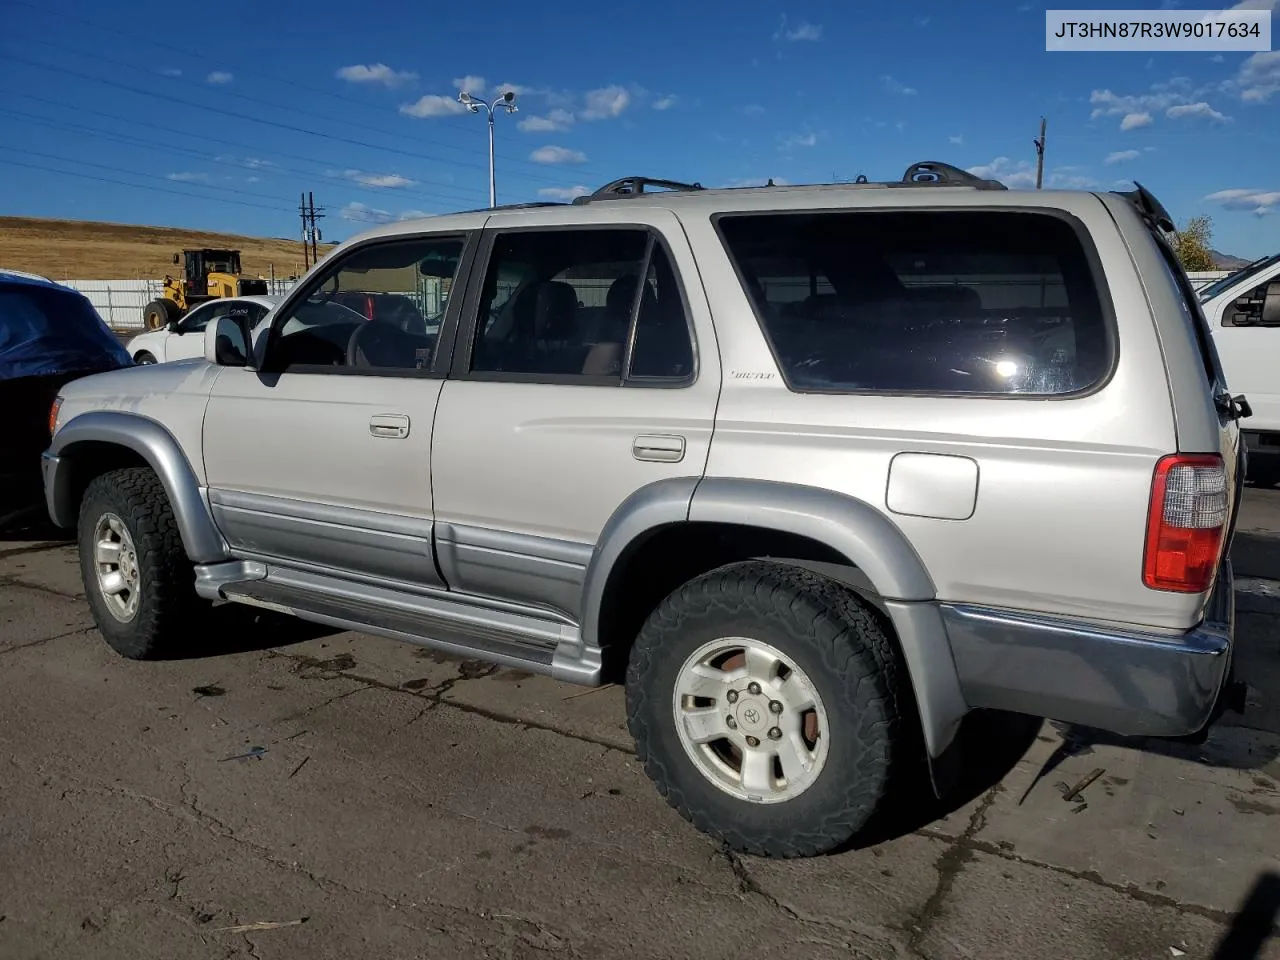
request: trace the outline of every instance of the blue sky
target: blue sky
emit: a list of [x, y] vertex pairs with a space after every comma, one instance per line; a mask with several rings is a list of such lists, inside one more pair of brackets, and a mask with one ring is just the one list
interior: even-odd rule
[[[1046, 53], [1043, 3], [997, 2], [967, 6], [926, 0], [912, 5], [701, 0], [625, 7], [599, 2], [432, 4], [280, 0], [232, 7], [226, 27], [196, 5], [123, 0], [112, 6], [75, 0], [6, 0], [0, 58], [0, 213], [196, 227], [270, 236], [296, 236], [298, 192], [310, 189], [325, 208], [324, 238], [339, 240], [383, 219], [485, 206], [488, 190], [485, 122], [454, 103], [461, 85], [476, 93], [514, 87], [520, 112], [496, 117], [499, 202], [560, 199], [620, 176], [640, 174], [719, 184], [897, 178], [914, 160], [943, 160], [999, 177], [1011, 187], [1032, 186], [1039, 117], [1047, 116], [1046, 185], [1111, 189], [1136, 178], [1158, 195], [1179, 221], [1202, 212], [1213, 216], [1215, 248], [1248, 258], [1280, 250], [1280, 50], [1266, 53]], [[1249, 8], [1273, 8], [1275, 0], [1244, 0]], [[1079, 6], [1124, 9], [1137, 5], [1095, 2]]]

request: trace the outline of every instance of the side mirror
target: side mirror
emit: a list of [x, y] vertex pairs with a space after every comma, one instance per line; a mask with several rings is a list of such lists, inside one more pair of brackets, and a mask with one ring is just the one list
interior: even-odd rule
[[1261, 310], [1260, 322], [1262, 326], [1280, 326], [1280, 278], [1269, 282], [1263, 290], [1263, 299]]
[[205, 329], [204, 354], [206, 361], [219, 366], [243, 367], [248, 364], [249, 348], [245, 330], [237, 320], [228, 316], [221, 316], [214, 319]]

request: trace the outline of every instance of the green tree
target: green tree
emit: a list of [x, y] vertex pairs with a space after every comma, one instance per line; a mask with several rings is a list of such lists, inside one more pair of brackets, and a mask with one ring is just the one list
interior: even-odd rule
[[1212, 271], [1215, 267], [1210, 250], [1210, 243], [1212, 231], [1212, 221], [1208, 216], [1202, 215], [1189, 219], [1181, 230], [1176, 230], [1174, 238], [1174, 248], [1183, 267], [1187, 272]]

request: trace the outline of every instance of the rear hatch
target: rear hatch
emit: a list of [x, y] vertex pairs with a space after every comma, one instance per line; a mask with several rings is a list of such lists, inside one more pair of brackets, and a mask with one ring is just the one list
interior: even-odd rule
[[[1225, 474], [1226, 511], [1225, 528], [1218, 551], [1219, 565], [1229, 556], [1241, 500], [1245, 475], [1245, 447], [1242, 441], [1239, 421], [1250, 414], [1246, 398], [1232, 395], [1199, 299], [1169, 240], [1173, 223], [1166, 210], [1147, 190], [1138, 185], [1136, 190], [1124, 196], [1137, 207], [1167, 269], [1167, 278], [1175, 289], [1182, 323], [1195, 342], [1204, 373], [1203, 384], [1216, 415], [1217, 430], [1214, 444], [1207, 449], [1179, 434], [1179, 454], [1216, 454], [1220, 457]], [[1175, 390], [1185, 389], [1186, 384], [1173, 384]]]

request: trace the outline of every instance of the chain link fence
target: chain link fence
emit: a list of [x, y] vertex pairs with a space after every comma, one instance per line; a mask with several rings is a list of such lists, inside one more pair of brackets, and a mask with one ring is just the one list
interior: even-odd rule
[[[112, 330], [122, 333], [139, 333], [146, 329], [143, 319], [143, 311], [147, 304], [163, 296], [163, 282], [159, 280], [134, 279], [116, 280], [64, 280], [56, 281], [80, 292], [88, 298], [104, 321]], [[267, 280], [268, 294], [280, 296], [289, 291], [297, 281], [284, 279]]]

